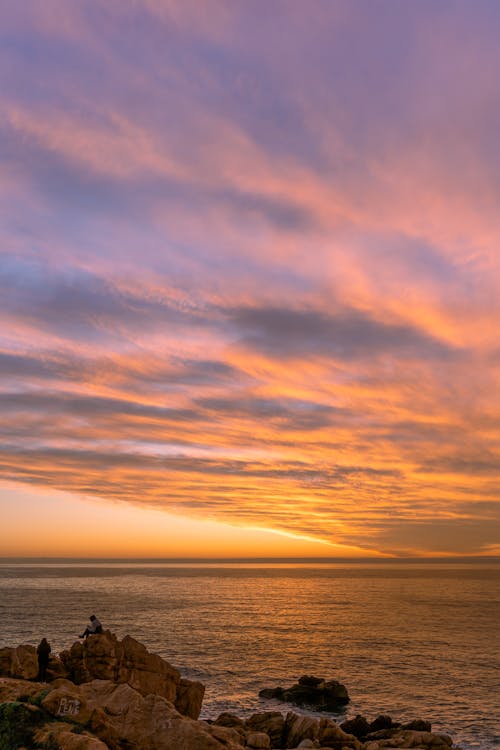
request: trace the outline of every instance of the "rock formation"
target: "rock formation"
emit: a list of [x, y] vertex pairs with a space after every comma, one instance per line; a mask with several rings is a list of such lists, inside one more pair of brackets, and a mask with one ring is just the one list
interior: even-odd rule
[[415, 720], [403, 724], [393, 721], [390, 716], [382, 715], [379, 716], [371, 722], [368, 722], [366, 718], [360, 715], [357, 715], [352, 719], [345, 721], [340, 724], [340, 728], [344, 731], [350, 733], [359, 739], [364, 741], [375, 739], [380, 739], [382, 736], [387, 739], [400, 730], [407, 730], [423, 732], [431, 732], [431, 726], [430, 722], [419, 720]]
[[[69, 651], [62, 651], [59, 658], [52, 656], [49, 665], [48, 676], [49, 680], [63, 677], [78, 685], [97, 679], [108, 680], [118, 684], [126, 683], [143, 695], [155, 694], [163, 697], [172, 702], [180, 713], [196, 720], [200, 713], [205, 687], [200, 683], [181, 678], [180, 672], [159, 656], [148, 651], [145, 646], [129, 636], [120, 641], [108, 630], [102, 634], [89, 636], [86, 640], [75, 642]], [[0, 675], [16, 678], [35, 679], [38, 673], [38, 664], [35, 646], [19, 646], [15, 648], [0, 648]]]
[[301, 677], [296, 684], [288, 688], [279, 687], [261, 690], [259, 695], [264, 698], [272, 698], [299, 706], [312, 707], [317, 710], [334, 711], [349, 702], [348, 690], [340, 682], [333, 680], [327, 681], [321, 678], [306, 675]]
[[94, 680], [78, 685], [62, 678], [46, 685], [31, 682], [27, 693], [24, 681], [0, 678], [0, 749], [14, 750], [18, 748], [56, 750], [174, 750], [241, 750], [241, 745], [228, 739], [223, 744], [207, 722], [197, 721], [181, 715], [170, 701], [159, 695], [151, 694], [146, 697], [126, 683], [117, 684], [108, 680]]
[[32, 645], [0, 650], [0, 688], [0, 750], [261, 750], [307, 748], [326, 750], [388, 750], [395, 747], [419, 750], [450, 750], [452, 743], [450, 737], [430, 732], [430, 724], [418, 721], [400, 726], [387, 717], [379, 717], [371, 723], [359, 716], [340, 726], [331, 719], [274, 711], [260, 712], [244, 720], [229, 713], [222, 714], [215, 720], [197, 721], [203, 696], [203, 686], [181, 678], [178, 671], [132, 638], [119, 641], [110, 633], [90, 636], [86, 642], [76, 644], [53, 663], [53, 674], [66, 674], [46, 684], [32, 681], [37, 671], [36, 653]]
[[[324, 750], [387, 750], [391, 748], [417, 748], [421, 750], [451, 750], [452, 740], [446, 735], [431, 733], [429, 725], [424, 722], [410, 722], [419, 728], [411, 729], [410, 724], [402, 726], [394, 723], [389, 717], [383, 717], [385, 721], [389, 720], [391, 728], [381, 729], [368, 735], [367, 741], [363, 742], [352, 733], [347, 732], [333, 720], [326, 717], [321, 719], [289, 712], [284, 716], [279, 712], [272, 711], [257, 713], [245, 720], [229, 713], [223, 713], [212, 724], [212, 728], [216, 726], [232, 730], [244, 748], [272, 748], [288, 750], [299, 748], [320, 748]], [[377, 726], [381, 716], [371, 724]], [[365, 720], [367, 727], [371, 725]]]

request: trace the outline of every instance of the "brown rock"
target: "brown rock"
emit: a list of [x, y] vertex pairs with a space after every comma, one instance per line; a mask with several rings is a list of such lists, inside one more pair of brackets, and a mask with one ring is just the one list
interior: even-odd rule
[[62, 685], [51, 690], [43, 700], [41, 704], [43, 709], [56, 718], [61, 719], [67, 722], [85, 725], [90, 721], [92, 710], [88, 705], [80, 690], [69, 682], [70, 687], [66, 685]]
[[158, 655], [150, 653], [143, 645], [129, 636], [126, 636], [121, 643], [123, 650], [123, 655], [119, 665], [117, 682], [126, 682], [139, 691], [143, 695], [154, 693], [174, 702], [176, 698], [177, 688], [180, 682], [180, 673], [172, 666]]
[[[120, 641], [108, 630], [101, 634], [90, 635], [84, 642], [76, 642], [69, 651], [61, 653], [61, 659], [72, 681], [76, 684], [83, 684], [95, 679], [108, 680], [118, 683], [127, 683], [143, 695], [156, 694], [174, 702], [177, 696], [177, 689], [181, 682], [180, 673], [176, 669], [158, 655], [150, 653], [145, 646], [129, 636]], [[193, 688], [189, 691], [185, 685], [181, 688], [180, 708], [186, 703], [188, 709], [194, 713], [200, 698], [201, 688]]]
[[360, 750], [361, 746], [361, 742], [352, 734], [344, 732], [341, 727], [336, 724], [332, 719], [325, 718], [320, 720], [319, 731], [319, 739], [322, 745], [331, 747], [335, 750], [339, 750], [344, 747], [356, 750]]
[[17, 701], [23, 699], [32, 699], [41, 693], [47, 687], [41, 683], [31, 682], [10, 678], [0, 677], [0, 703]]
[[38, 674], [38, 659], [35, 647], [30, 645], [20, 645], [15, 648], [7, 647], [0, 649], [0, 676], [29, 680], [33, 680], [37, 678]]
[[240, 718], [228, 712], [224, 712], [213, 722], [211, 722], [212, 732], [216, 726], [229, 728], [238, 734], [238, 740], [242, 745], [247, 734], [246, 727], [246, 723]]
[[[432, 748], [435, 750], [447, 750], [452, 744], [451, 738], [447, 735], [434, 733], [423, 731], [418, 731], [397, 729], [386, 731], [391, 736], [381, 737], [378, 742], [380, 750], [384, 748]], [[381, 730], [380, 734], [384, 733]]]
[[246, 722], [237, 716], [228, 712], [223, 712], [215, 721], [211, 722], [216, 725], [231, 727], [239, 729], [241, 728], [241, 731], [244, 731], [245, 726], [250, 720]]
[[209, 727], [209, 733], [216, 739], [220, 741], [224, 744], [232, 744], [241, 745], [243, 739], [240, 733], [235, 729], [230, 727], [220, 726], [212, 723]]
[[60, 735], [59, 742], [59, 750], [109, 750], [109, 748], [101, 741], [97, 738], [87, 734], [88, 733], [76, 734], [67, 732]]
[[97, 680], [80, 686], [80, 691], [90, 708], [94, 708], [90, 724], [91, 730], [113, 750], [120, 750], [125, 746], [142, 750], [212, 750], [241, 750], [241, 745], [233, 741], [235, 734], [225, 734], [223, 738], [215, 736], [210, 725], [184, 717], [178, 713], [172, 703], [160, 696], [151, 694], [145, 697], [127, 684], [116, 685], [108, 681]]
[[75, 734], [72, 726], [61, 722], [54, 722], [44, 725], [41, 729], [36, 732], [35, 737], [37, 744], [44, 747], [57, 748], [60, 750], [109, 750], [108, 746], [96, 737], [86, 732]]
[[362, 739], [370, 733], [370, 724], [364, 716], [358, 714], [353, 718], [345, 721], [340, 724], [340, 728], [345, 732], [353, 735], [359, 739]]
[[377, 732], [377, 731], [399, 727], [399, 725], [394, 723], [391, 717], [387, 715], [379, 715], [370, 723], [369, 728], [369, 733]]
[[175, 701], [175, 707], [182, 715], [187, 716], [193, 719], [198, 719], [201, 711], [202, 703], [205, 691], [205, 687], [202, 683], [182, 678], [177, 686]]
[[47, 681], [51, 682], [56, 679], [61, 678], [66, 678], [69, 676], [68, 671], [59, 657], [56, 655], [51, 654], [49, 658], [49, 662], [47, 670]]
[[286, 716], [283, 734], [283, 746], [286, 748], [296, 748], [303, 739], [310, 739], [314, 740], [318, 738], [319, 734], [319, 723], [318, 719], [306, 716], [298, 715], [290, 711]]
[[257, 750], [270, 750], [271, 746], [270, 739], [266, 733], [262, 732], [252, 732], [247, 735], [246, 742], [247, 747]]
[[258, 732], [265, 732], [270, 738], [272, 748], [280, 748], [282, 745], [282, 740], [285, 723], [285, 720], [281, 712], [273, 711], [259, 713], [252, 715], [245, 723], [248, 729]]

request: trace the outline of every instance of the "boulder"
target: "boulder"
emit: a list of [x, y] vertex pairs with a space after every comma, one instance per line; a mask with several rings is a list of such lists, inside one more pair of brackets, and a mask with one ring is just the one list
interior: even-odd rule
[[264, 732], [269, 736], [272, 748], [280, 748], [282, 745], [282, 741], [285, 724], [285, 720], [281, 712], [272, 711], [254, 714], [250, 718], [246, 720], [245, 725], [249, 730], [257, 732]]
[[180, 713], [193, 719], [198, 719], [201, 711], [202, 703], [205, 691], [205, 686], [199, 682], [182, 678], [177, 686], [175, 701], [175, 707]]
[[14, 648], [10, 647], [5, 647], [0, 650], [0, 676], [29, 680], [33, 680], [37, 678], [39, 669], [38, 666], [38, 659], [35, 646], [30, 645], [26, 645], [22, 644]]
[[41, 707], [55, 718], [64, 720], [66, 722], [86, 725], [90, 720], [92, 713], [92, 709], [88, 705], [80, 690], [69, 682], [69, 686], [65, 684], [59, 686], [49, 692], [41, 702]]
[[340, 724], [340, 728], [345, 732], [354, 735], [357, 739], [362, 739], [368, 735], [370, 731], [370, 724], [364, 716], [358, 714], [352, 719], [344, 721]]
[[120, 641], [109, 630], [103, 633], [91, 635], [84, 641], [74, 643], [70, 650], [61, 653], [61, 660], [68, 673], [70, 679], [76, 684], [83, 684], [96, 679], [109, 680], [118, 684], [127, 683], [144, 696], [156, 694], [172, 702], [178, 701], [180, 711], [186, 710], [191, 718], [196, 718], [200, 711], [204, 690], [203, 685], [185, 680], [181, 685], [181, 674], [171, 665], [159, 656], [148, 651], [145, 646], [129, 636]]
[[283, 748], [296, 748], [303, 739], [310, 739], [314, 740], [318, 738], [319, 734], [319, 720], [312, 717], [304, 716], [289, 712], [286, 717], [283, 733]]
[[94, 708], [90, 723], [91, 730], [113, 750], [120, 750], [125, 746], [139, 750], [187, 750], [192, 748], [198, 750], [241, 750], [241, 745], [235, 743], [231, 737], [225, 738], [223, 743], [215, 736], [208, 724], [190, 719], [179, 714], [172, 703], [159, 695], [151, 694], [145, 697], [126, 683], [116, 685], [108, 681], [97, 680], [83, 685], [79, 689], [90, 708]]
[[381, 737], [376, 741], [380, 750], [387, 748], [425, 748], [428, 750], [448, 750], [452, 745], [452, 741], [450, 737], [443, 734], [439, 734], [423, 731], [405, 730], [396, 728], [391, 730], [381, 730], [380, 734], [386, 733], [391, 736]]
[[399, 729], [408, 730], [430, 732], [431, 728], [430, 722], [417, 719], [402, 725], [395, 721], [388, 715], [380, 715], [373, 721], [369, 723], [366, 718], [360, 715], [356, 715], [353, 719], [346, 720], [340, 724], [340, 728], [344, 731], [353, 735], [359, 739], [364, 740], [368, 738], [371, 742], [382, 739], [389, 739], [395, 736]]
[[327, 746], [335, 750], [339, 750], [342, 748], [351, 748], [354, 750], [360, 750], [361, 746], [361, 742], [352, 734], [346, 733], [334, 720], [327, 718], [322, 718], [319, 723], [319, 740], [322, 746]]
[[277, 687], [264, 689], [259, 692], [260, 698], [275, 699], [301, 706], [313, 707], [317, 710], [334, 711], [350, 702], [346, 686], [335, 680], [326, 681], [322, 678], [306, 675], [299, 678], [298, 683], [288, 688]]
[[144, 695], [152, 693], [162, 696], [171, 701], [175, 701], [178, 686], [181, 678], [179, 672], [172, 666], [158, 655], [149, 653], [145, 646], [128, 635], [121, 642], [123, 653], [119, 666], [116, 682], [126, 682]]
[[209, 729], [210, 734], [225, 745], [228, 744], [235, 744], [239, 746], [244, 743], [245, 734], [241, 735], [235, 728], [216, 725], [212, 724]]
[[213, 722], [209, 722], [212, 726], [212, 732], [218, 726], [224, 728], [228, 728], [237, 733], [240, 742], [243, 743], [247, 733], [246, 726], [246, 722], [240, 718], [228, 712], [224, 712]]
[[401, 726], [395, 723], [390, 716], [386, 715], [378, 715], [369, 725], [369, 732], [367, 733], [372, 733], [384, 730], [395, 728]]
[[262, 732], [252, 732], [247, 735], [246, 742], [246, 746], [254, 750], [270, 750], [271, 746], [270, 739], [266, 733]]

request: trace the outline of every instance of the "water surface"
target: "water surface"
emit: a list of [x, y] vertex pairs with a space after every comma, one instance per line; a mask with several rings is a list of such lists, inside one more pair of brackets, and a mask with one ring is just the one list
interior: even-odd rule
[[278, 704], [257, 698], [260, 688], [293, 683], [303, 673], [341, 680], [349, 690], [351, 702], [339, 719], [361, 713], [371, 719], [383, 712], [398, 720], [429, 719], [435, 730], [449, 732], [464, 749], [492, 750], [500, 745], [498, 682], [499, 673], [500, 565], [491, 561], [483, 564], [416, 563], [408, 564], [272, 564], [72, 563], [28, 564], [0, 563], [0, 645], [37, 642], [45, 634], [56, 652], [70, 646], [90, 616], [94, 611], [105, 625], [121, 637], [129, 633], [179, 668], [185, 676], [203, 681], [207, 687], [202, 717], [214, 717], [226, 709], [245, 716], [257, 710], [275, 709]]

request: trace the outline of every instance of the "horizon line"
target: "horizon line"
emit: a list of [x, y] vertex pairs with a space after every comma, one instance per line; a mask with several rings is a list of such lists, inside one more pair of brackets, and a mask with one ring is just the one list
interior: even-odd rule
[[0, 564], [11, 563], [63, 563], [67, 562], [76, 563], [140, 563], [187, 564], [270, 563], [313, 563], [317, 564], [322, 563], [362, 564], [431, 563], [469, 563], [500, 562], [500, 555], [452, 555], [450, 556], [415, 556], [393, 557], [323, 557], [301, 556], [280, 557], [266, 556], [234, 557], [121, 557], [41, 556], [0, 556]]

